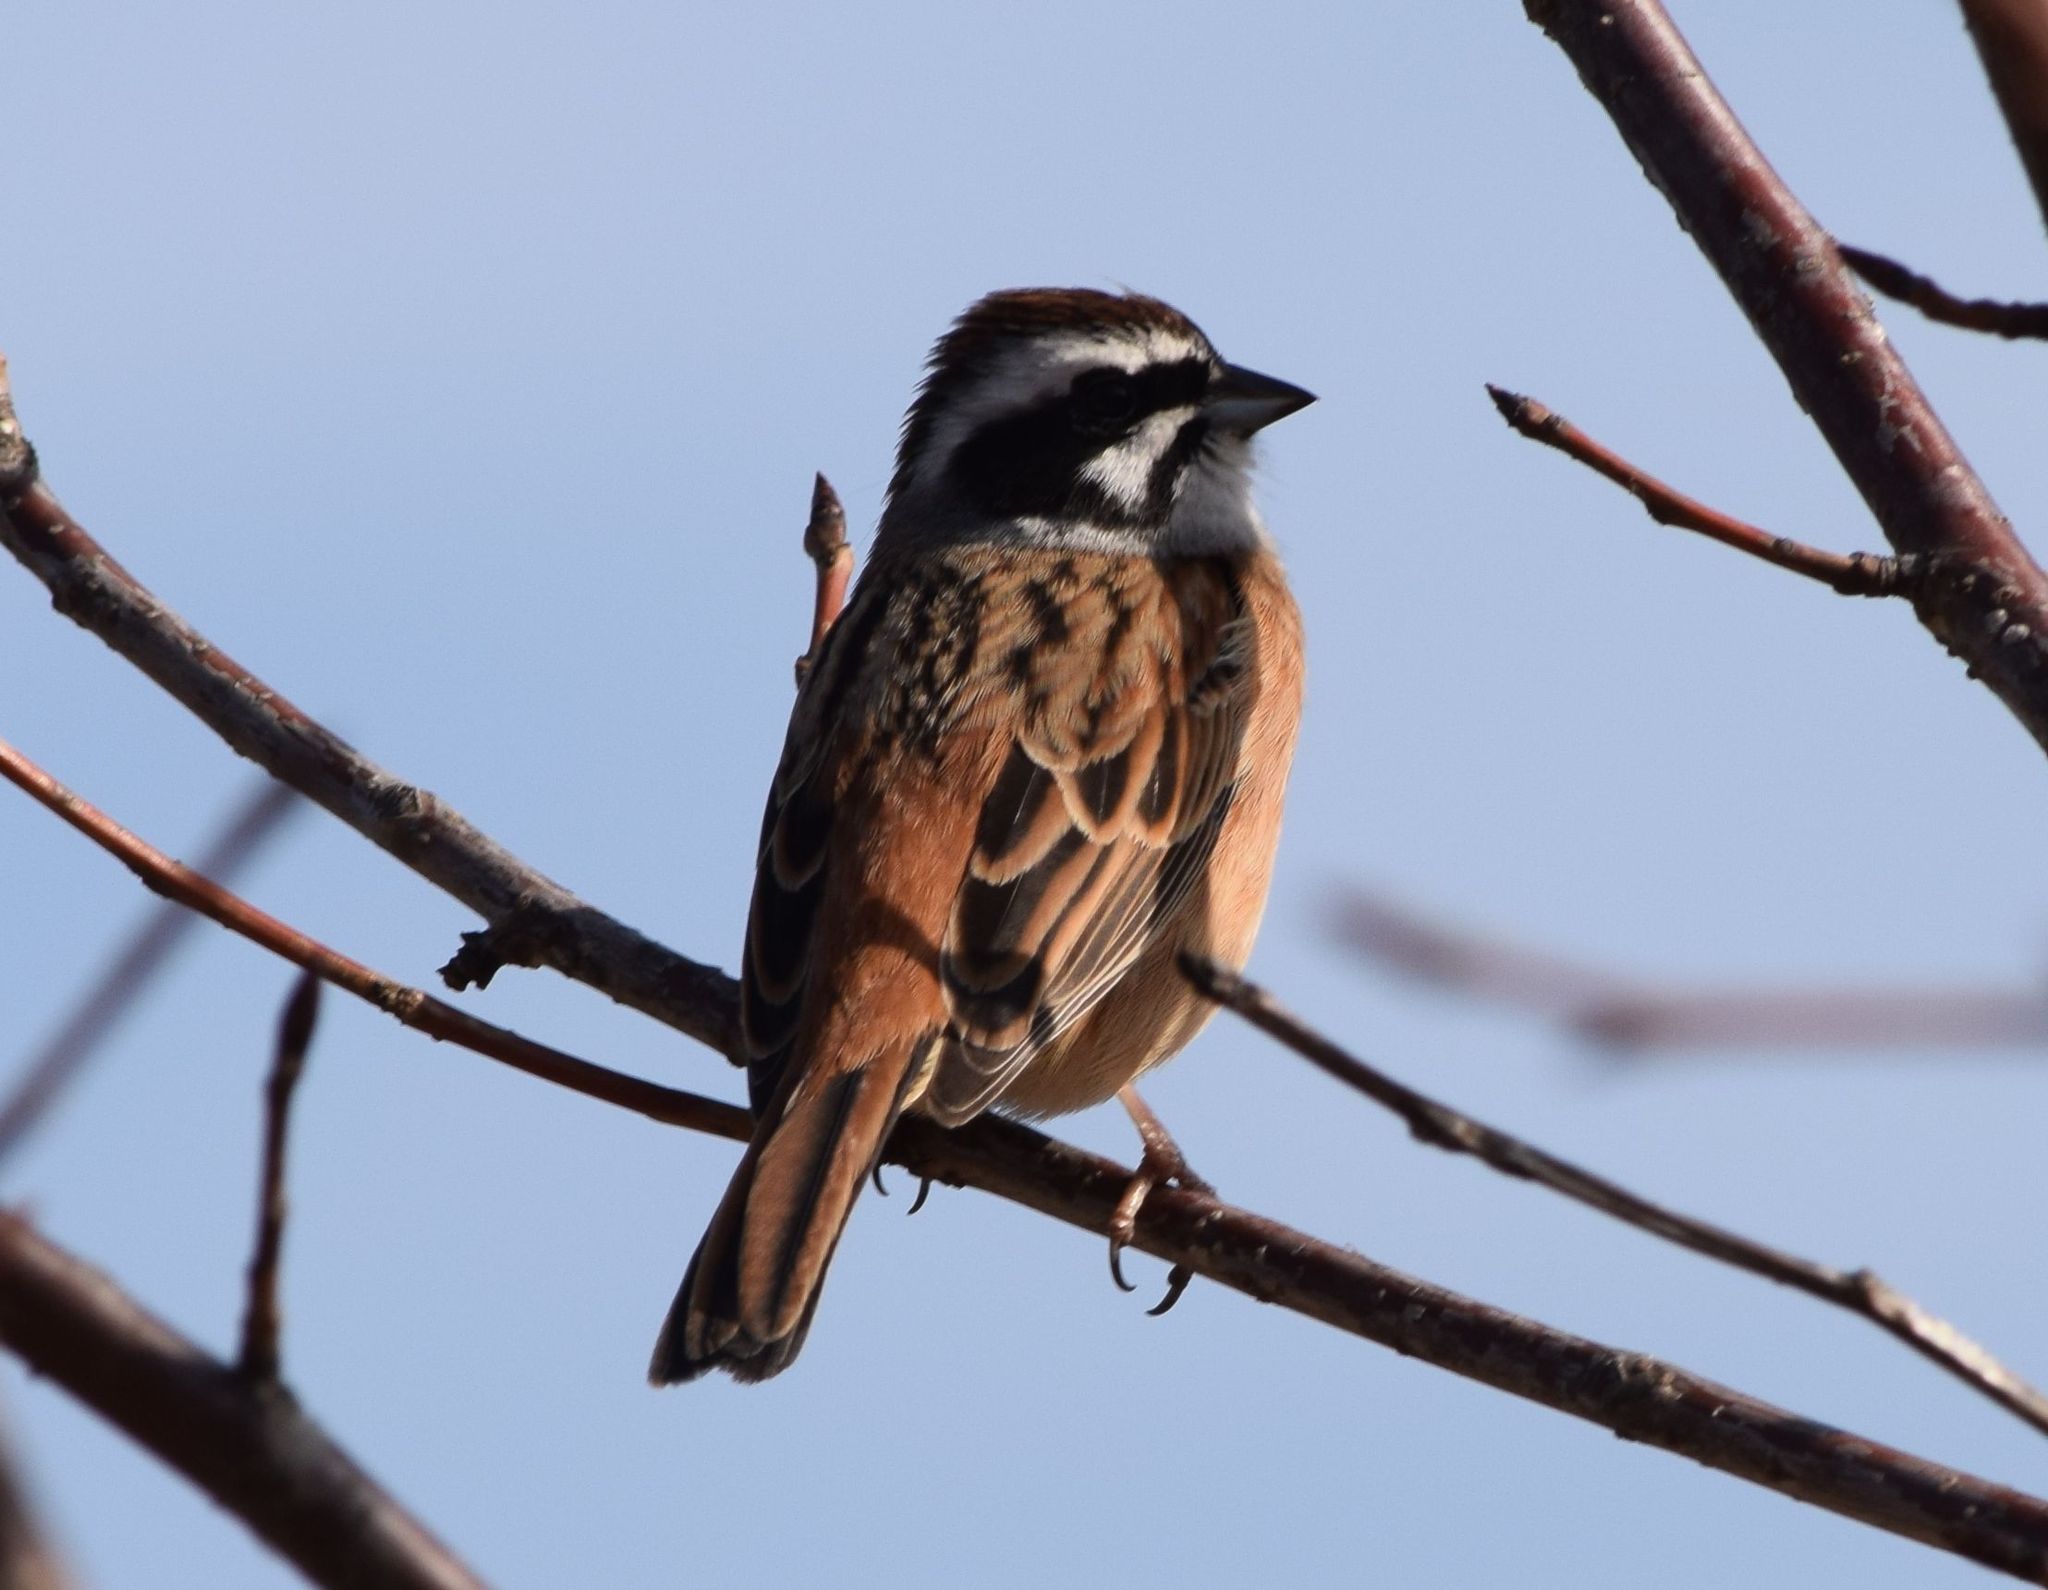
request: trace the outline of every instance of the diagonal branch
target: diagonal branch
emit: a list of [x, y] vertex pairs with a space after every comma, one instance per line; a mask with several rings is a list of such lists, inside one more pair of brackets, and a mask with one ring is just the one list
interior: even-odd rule
[[1571, 457], [1634, 495], [1651, 518], [1662, 525], [1694, 531], [1782, 569], [1819, 582], [1844, 595], [1875, 596], [1901, 594], [1912, 567], [1906, 560], [1863, 553], [1837, 554], [1776, 535], [1728, 515], [1682, 493], [1624, 459], [1541, 402], [1489, 383], [1486, 389], [1505, 422], [1519, 434]]
[[1911, 594], [1921, 622], [1995, 692], [2040, 744], [2048, 749], [2048, 583], [1932, 409], [1825, 234], [1763, 158], [1656, 0], [1524, 0], [1527, 12], [1563, 50], [1744, 311], [1899, 554], [1921, 559]]
[[422, 991], [392, 981], [267, 914], [145, 842], [72, 793], [12, 747], [0, 741], [0, 775], [123, 861], [149, 888], [205, 916], [430, 1037], [455, 1043], [522, 1071], [672, 1124], [744, 1140], [751, 1130], [745, 1110], [706, 1098], [629, 1079], [484, 1021]]
[[1437, 1102], [1361, 1061], [1293, 1016], [1262, 988], [1210, 961], [1187, 957], [1182, 966], [1195, 986], [1325, 1072], [1402, 1118], [1419, 1141], [1451, 1152], [1469, 1154], [1504, 1174], [1532, 1182], [1674, 1244], [1802, 1292], [1866, 1318], [1972, 1388], [2042, 1432], [2048, 1434], [2048, 1398], [1978, 1344], [1909, 1299], [1868, 1269], [1845, 1271], [1786, 1253], [1646, 1200], [1619, 1185]]
[[0, 1212], [0, 1343], [201, 1488], [316, 1584], [412, 1590], [482, 1590], [482, 1581], [350, 1458], [285, 1392], [250, 1382], [143, 1309], [110, 1279], [41, 1236], [20, 1215]]
[[33, 451], [23, 438], [0, 362], [0, 542], [50, 589], [55, 607], [132, 662], [247, 758], [322, 806], [424, 877], [484, 916], [494, 931], [489, 941], [451, 964], [454, 987], [487, 980], [489, 971], [507, 962], [550, 966], [725, 1053], [736, 1052], [733, 983], [722, 972], [676, 954], [594, 908], [516, 858], [434, 795], [378, 767], [206, 640], [133, 578], [69, 515], [40, 479]]
[[[1449, 1370], [1838, 1513], [2037, 1582], [2048, 1583], [2048, 1502], [1827, 1427], [1646, 1357], [1580, 1338], [1460, 1296], [1201, 1193], [1168, 1185], [1150, 1195], [1139, 1216], [1134, 1247], [1214, 1281]], [[151, 886], [416, 1026], [570, 1089], [658, 1120], [741, 1140], [750, 1134], [746, 1111], [606, 1070], [467, 1017], [420, 992], [396, 985], [259, 911], [152, 849], [2, 745], [0, 773], [121, 860]], [[1097, 1235], [1107, 1235], [1130, 1170], [1011, 1122], [986, 1117], [954, 1131], [907, 1117], [892, 1134], [886, 1157], [921, 1176], [989, 1192]], [[6, 1340], [7, 1271], [0, 1254], [0, 1340]]]

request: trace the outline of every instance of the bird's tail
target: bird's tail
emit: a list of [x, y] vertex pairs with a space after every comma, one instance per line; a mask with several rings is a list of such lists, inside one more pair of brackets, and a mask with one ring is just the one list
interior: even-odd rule
[[909, 1044], [904, 1051], [773, 1096], [679, 1287], [653, 1354], [648, 1377], [656, 1385], [686, 1382], [717, 1368], [747, 1382], [769, 1379], [793, 1362], [809, 1328], [827, 1267], [852, 1208], [903, 1105], [916, 1070]]

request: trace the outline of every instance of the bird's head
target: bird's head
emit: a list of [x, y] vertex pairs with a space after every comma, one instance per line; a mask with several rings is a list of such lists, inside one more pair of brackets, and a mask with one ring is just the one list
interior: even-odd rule
[[1242, 550], [1258, 544], [1264, 534], [1249, 491], [1250, 439], [1258, 430], [1314, 400], [1299, 387], [1224, 362], [1195, 323], [1157, 299], [1080, 289], [1022, 289], [992, 293], [965, 312], [934, 348], [924, 382], [906, 418], [882, 533], [893, 540], [1009, 538], [1086, 550], [1188, 554]]

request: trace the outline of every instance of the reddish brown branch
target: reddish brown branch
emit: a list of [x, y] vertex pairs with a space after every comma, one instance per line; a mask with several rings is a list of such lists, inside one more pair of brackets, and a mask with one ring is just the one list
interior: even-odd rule
[[1749, 989], [1667, 989], [1552, 953], [1443, 924], [1380, 895], [1353, 888], [1342, 897], [1335, 924], [1336, 936], [1360, 953], [1426, 983], [1515, 1008], [1557, 1023], [1582, 1038], [1618, 1050], [1749, 1046], [1846, 1048], [2009, 1045], [2037, 1049], [2048, 1044], [2048, 993], [2033, 989], [1988, 987]]
[[813, 619], [808, 647], [796, 664], [796, 679], [800, 686], [826, 636], [843, 608], [854, 565], [853, 553], [847, 541], [844, 510], [834, 489], [824, 475], [818, 472], [802, 544], [816, 571]]
[[259, 1184], [257, 1230], [248, 1271], [247, 1295], [238, 1370], [254, 1382], [277, 1383], [280, 1369], [281, 1310], [278, 1296], [283, 1234], [288, 1212], [285, 1172], [291, 1104], [303, 1072], [318, 1013], [320, 980], [312, 971], [302, 972], [282, 1013], [272, 1066], [265, 1092], [265, 1126]]
[[457, 988], [484, 981], [499, 964], [548, 965], [725, 1053], [735, 1050], [734, 985], [722, 972], [678, 955], [611, 918], [517, 859], [434, 795], [379, 768], [207, 641], [135, 580], [69, 516], [41, 480], [16, 418], [0, 360], [0, 542], [50, 589], [54, 606], [133, 663], [241, 753], [330, 812], [492, 923], [443, 972]]
[[[27, 1139], [87, 1064], [103, 1040], [134, 1003], [188, 932], [198, 924], [191, 912], [167, 902], [155, 909], [82, 997], [52, 1037], [31, 1057], [15, 1086], [0, 1105], [0, 1160]], [[227, 883], [277, 830], [279, 823], [297, 802], [296, 791], [264, 777], [237, 808], [202, 852], [196, 870]]]
[[1827, 236], [1769, 167], [1656, 0], [1524, 0], [1527, 11], [1561, 47], [1744, 311], [1897, 551], [1919, 559], [1911, 593], [1921, 622], [1995, 692], [2040, 744], [2048, 748], [2048, 582], [1932, 410]]
[[[1447, 1369], [1830, 1510], [2048, 1584], [2048, 1503], [1804, 1419], [1647, 1357], [1578, 1338], [1446, 1291], [1201, 1193], [1168, 1185], [1151, 1194], [1139, 1215], [1134, 1247], [1227, 1286]], [[562, 1086], [662, 1121], [744, 1140], [750, 1128], [745, 1111], [605, 1070], [470, 1019], [418, 992], [394, 985], [188, 872], [56, 784], [12, 750], [0, 745], [0, 772], [138, 872], [145, 882], [421, 1028]], [[986, 1117], [952, 1132], [912, 1117], [898, 1124], [886, 1156], [922, 1177], [979, 1188], [1100, 1236], [1106, 1235], [1132, 1171], [1011, 1122]]]
[[1961, 8], [2044, 219], [2048, 221], [2048, 4], [2041, 0], [1961, 0]]
[[2048, 304], [1960, 298], [1930, 279], [1881, 254], [1838, 243], [1839, 255], [1872, 289], [1917, 309], [1928, 318], [1954, 327], [1997, 335], [2009, 339], [2048, 339]]
[[1487, 390], [1503, 419], [1520, 434], [1563, 453], [1631, 492], [1655, 522], [1699, 533], [1785, 570], [1819, 581], [1844, 595], [1873, 596], [1901, 594], [1901, 565], [1898, 559], [1862, 553], [1841, 555], [1776, 535], [1725, 514], [1683, 494], [1640, 469], [1537, 400], [1488, 383]]
[[456, 1043], [525, 1072], [672, 1124], [744, 1140], [750, 1131], [745, 1111], [713, 1100], [627, 1078], [478, 1019], [422, 991], [391, 980], [272, 917], [151, 846], [69, 791], [12, 747], [0, 742], [0, 774], [123, 862], [151, 889], [209, 918], [431, 1037]]
[[42, 1237], [16, 1214], [0, 1214], [0, 1343], [203, 1489], [316, 1584], [396, 1590], [481, 1590], [481, 1581], [347, 1455], [279, 1388], [252, 1383], [146, 1312], [111, 1280]]
[[1468, 1154], [1502, 1173], [1536, 1184], [1674, 1244], [1805, 1293], [1868, 1319], [1949, 1373], [2042, 1432], [2048, 1434], [2048, 1398], [1978, 1344], [1904, 1296], [1870, 1270], [1845, 1271], [1784, 1252], [1656, 1204], [1615, 1183], [1431, 1099], [1360, 1060], [1289, 1013], [1262, 988], [1212, 962], [1189, 958], [1184, 969], [1197, 987], [1333, 1077], [1402, 1118], [1418, 1141], [1452, 1152]]

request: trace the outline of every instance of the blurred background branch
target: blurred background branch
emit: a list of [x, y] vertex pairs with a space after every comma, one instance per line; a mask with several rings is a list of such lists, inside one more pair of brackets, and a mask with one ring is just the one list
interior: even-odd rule
[[1375, 965], [1451, 993], [1514, 1009], [1547, 1021], [1618, 1057], [1651, 1058], [1651, 1051], [1820, 1048], [1859, 1052], [1945, 1047], [2015, 1047], [2032, 1050], [2048, 1045], [2048, 988], [1884, 985], [1865, 987], [1707, 988], [1657, 984], [1503, 937], [1450, 924], [1378, 891], [1350, 886], [1337, 895], [1330, 918], [1333, 938]]
[[[197, 917], [176, 903], [166, 903], [153, 907], [128, 942], [112, 958], [45, 1043], [33, 1052], [0, 1107], [0, 1162], [33, 1133], [124, 1016], [131, 1011], [197, 923]], [[288, 786], [266, 777], [251, 785], [200, 852], [196, 870], [225, 884], [233, 882], [277, 833], [299, 796]]]

